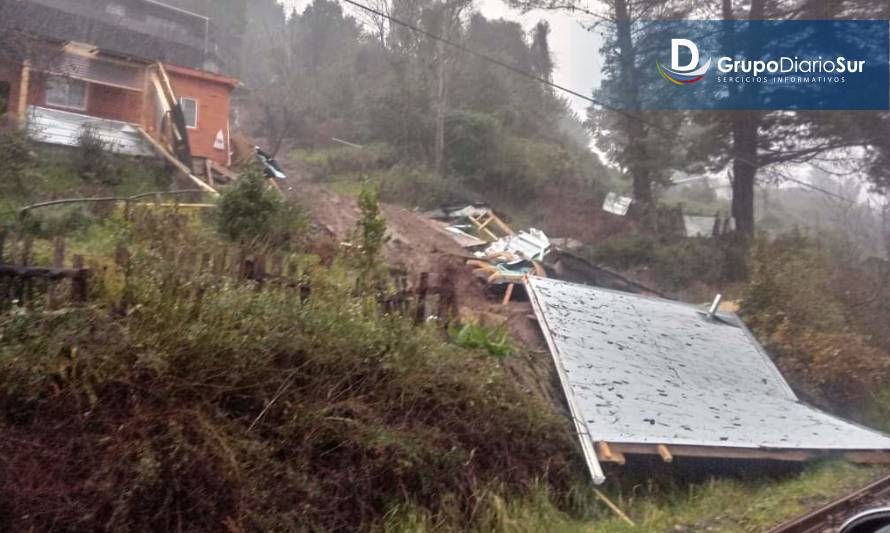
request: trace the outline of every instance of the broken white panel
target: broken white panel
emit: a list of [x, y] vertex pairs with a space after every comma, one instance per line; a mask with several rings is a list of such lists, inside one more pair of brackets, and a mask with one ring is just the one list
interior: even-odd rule
[[527, 283], [529, 296], [556, 363], [564, 390], [579, 419], [590, 442], [680, 445], [725, 448], [809, 450], [817, 451], [890, 450], [890, 436], [832, 416], [799, 401], [774, 364], [736, 315], [719, 313], [716, 321], [709, 319], [703, 308], [683, 303], [532, 276]]
[[620, 216], [625, 216], [628, 212], [633, 200], [629, 197], [621, 196], [613, 192], [609, 192], [606, 197], [603, 206], [603, 210], [610, 213]]
[[80, 137], [85, 127], [90, 127], [95, 135], [108, 146], [109, 151], [125, 155], [150, 157], [154, 156], [154, 152], [137, 130], [131, 125], [125, 122], [99, 118], [81, 114], [35, 106], [30, 106], [29, 111], [27, 129], [28, 136], [35, 141], [50, 144], [74, 147], [78, 146]]
[[532, 228], [527, 231], [521, 231], [513, 235], [509, 235], [494, 242], [484, 251], [484, 256], [490, 256], [501, 253], [506, 252], [516, 257], [516, 260], [510, 262], [516, 262], [524, 260], [542, 260], [549, 254], [552, 249], [552, 245], [550, 241], [543, 231]]

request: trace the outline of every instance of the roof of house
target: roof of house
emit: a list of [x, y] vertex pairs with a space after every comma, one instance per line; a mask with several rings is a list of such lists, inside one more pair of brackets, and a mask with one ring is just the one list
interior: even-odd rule
[[[197, 27], [206, 25], [206, 19], [196, 19], [171, 8], [167, 9], [162, 5], [144, 0], [137, 0], [140, 4], [152, 9], [166, 10], [170, 15], [174, 27], [163, 29], [163, 22], [157, 22], [159, 31], [150, 30], [148, 24], [121, 18], [96, 9], [92, 4], [83, 0], [20, 0], [12, 12], [20, 29], [54, 41], [65, 42], [70, 41], [87, 43], [99, 49], [116, 55], [149, 61], [158, 61], [198, 69], [205, 69], [209, 55], [207, 35]], [[155, 15], [140, 13], [146, 17]], [[124, 3], [131, 3], [135, 0], [128, 0]]]
[[541, 278], [531, 278], [528, 283], [530, 298], [556, 364], [567, 399], [580, 425], [579, 434], [593, 442], [635, 446], [672, 446], [713, 449], [713, 457], [739, 457], [738, 450], [821, 451], [890, 450], [890, 436], [853, 424], [800, 402], [770, 358], [737, 316], [721, 313], [712, 319], [703, 309], [690, 304]]

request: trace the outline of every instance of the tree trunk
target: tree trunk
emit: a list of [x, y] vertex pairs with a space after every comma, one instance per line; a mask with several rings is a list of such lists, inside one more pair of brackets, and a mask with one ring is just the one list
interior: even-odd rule
[[651, 177], [648, 167], [648, 155], [645, 143], [647, 132], [640, 113], [639, 85], [635, 62], [636, 56], [632, 35], [631, 18], [627, 0], [614, 0], [616, 27], [616, 41], [619, 51], [619, 60], [621, 67], [621, 83], [626, 100], [625, 104], [628, 114], [625, 118], [625, 127], [630, 153], [628, 170], [631, 175], [634, 200], [637, 205], [636, 212], [644, 219], [648, 219], [651, 211], [653, 199]]
[[[755, 228], [754, 195], [757, 174], [760, 167], [759, 155], [760, 128], [762, 116], [760, 112], [754, 111], [733, 113], [732, 138], [733, 145], [732, 214], [735, 219], [737, 231], [747, 240], [753, 237]], [[764, 18], [765, 0], [752, 0], [748, 20], [756, 20]], [[731, 0], [723, 0], [723, 17], [728, 20], [733, 18], [732, 5]], [[752, 90], [750, 87], [742, 90]]]
[[758, 166], [757, 161], [758, 153], [757, 146], [759, 135], [759, 121], [755, 113], [746, 113], [736, 119], [733, 128], [733, 142], [732, 215], [735, 219], [737, 231], [746, 238], [752, 237], [754, 233], [754, 190]]

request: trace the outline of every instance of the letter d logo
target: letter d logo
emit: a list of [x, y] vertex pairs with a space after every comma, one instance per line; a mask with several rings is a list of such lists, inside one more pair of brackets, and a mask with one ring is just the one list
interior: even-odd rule
[[[671, 65], [670, 69], [657, 62], [655, 63], [662, 76], [672, 83], [679, 85], [688, 85], [696, 83], [700, 81], [708, 70], [711, 64], [710, 58], [703, 67], [698, 67], [700, 57], [697, 45], [688, 39], [671, 39]], [[680, 56], [681, 48], [687, 49], [690, 55], [688, 63], [684, 65], [680, 65]]]
[[[671, 43], [672, 49], [672, 62], [671, 66], [673, 71], [683, 72], [693, 70], [699, 61], [699, 52], [697, 46], [691, 41], [687, 39], [672, 39]], [[688, 49], [690, 53], [690, 61], [685, 65], [680, 65], [680, 47], [684, 47]]]

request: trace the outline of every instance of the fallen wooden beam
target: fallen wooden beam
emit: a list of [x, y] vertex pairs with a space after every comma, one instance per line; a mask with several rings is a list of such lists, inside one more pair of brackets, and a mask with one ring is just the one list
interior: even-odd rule
[[208, 159], [208, 162], [211, 169], [219, 174], [224, 176], [228, 178], [233, 181], [239, 179], [239, 174], [231, 170], [220, 165], [212, 160]]
[[512, 298], [513, 293], [515, 285], [514, 283], [510, 283], [507, 287], [502, 303], [502, 305], [506, 305], [509, 304]]
[[[830, 452], [824, 452], [815, 450], [725, 447], [680, 445], [671, 445], [669, 452], [672, 458], [679, 457], [713, 458], [792, 461], [799, 462], [808, 460], [821, 455], [830, 455]], [[612, 453], [656, 455], [662, 456], [658, 444], [627, 444], [613, 442], [609, 444]]]
[[162, 156], [190, 179], [202, 189], [214, 195], [219, 195], [218, 191], [196, 176], [193, 175], [190, 168], [180, 161], [159, 142], [148, 134], [141, 126], [133, 125], [136, 129]]

